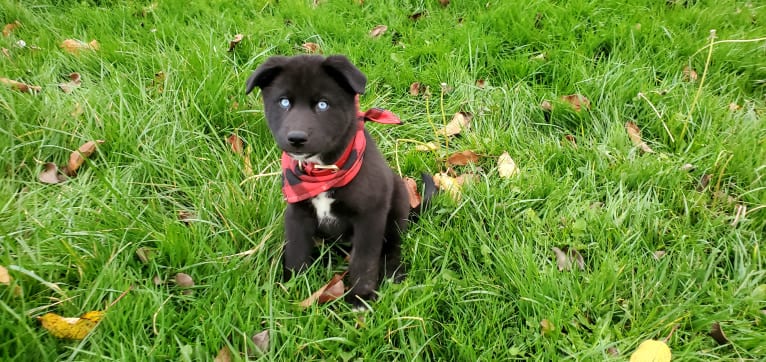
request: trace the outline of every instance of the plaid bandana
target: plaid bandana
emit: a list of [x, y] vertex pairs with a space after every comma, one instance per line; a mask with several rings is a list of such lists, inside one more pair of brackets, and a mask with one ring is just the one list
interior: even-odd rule
[[333, 165], [319, 165], [308, 162], [300, 162], [291, 158], [286, 152], [282, 153], [281, 162], [283, 173], [283, 186], [282, 190], [288, 203], [295, 203], [312, 198], [331, 189], [344, 186], [351, 182], [357, 174], [361, 167], [366, 146], [366, 139], [364, 133], [364, 121], [370, 121], [387, 124], [402, 124], [401, 120], [390, 111], [378, 108], [373, 108], [363, 112], [359, 111], [358, 94], [355, 98], [357, 112], [358, 126], [355, 136], [339, 159]]

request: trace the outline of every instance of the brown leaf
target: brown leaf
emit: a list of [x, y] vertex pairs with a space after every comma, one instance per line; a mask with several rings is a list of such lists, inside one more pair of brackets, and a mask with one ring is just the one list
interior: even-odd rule
[[487, 83], [485, 79], [478, 79], [476, 82], [476, 87], [480, 89], [482, 89], [486, 88]]
[[660, 250], [653, 252], [653, 257], [655, 260], [659, 260], [665, 256], [666, 255], [666, 251]]
[[447, 161], [447, 165], [458, 166], [463, 166], [472, 163], [478, 162], [480, 156], [473, 152], [468, 150], [457, 152], [452, 154], [448, 156]]
[[566, 135], [565, 136], [565, 142], [569, 144], [576, 149], [578, 148], [575, 136], [571, 135], [572, 134], [568, 134]]
[[553, 106], [551, 102], [547, 100], [543, 100], [541, 103], [540, 107], [546, 112], [551, 112], [553, 108]]
[[628, 121], [625, 125], [626, 130], [630, 139], [634, 146], [640, 149], [646, 153], [654, 153], [654, 151], [642, 140], [641, 135], [641, 131], [635, 123]]
[[456, 113], [455, 114], [450, 122], [442, 129], [436, 132], [438, 135], [453, 136], [461, 133], [462, 130], [469, 128], [472, 117], [471, 113], [461, 111]]
[[566, 271], [571, 270], [573, 261], [577, 264], [577, 267], [581, 270], [585, 270], [584, 260], [581, 254], [577, 250], [565, 246], [562, 250], [557, 247], [553, 247], [552, 249], [556, 256], [557, 264], [559, 271]]
[[509, 178], [519, 174], [519, 170], [514, 160], [509, 156], [508, 152], [504, 152], [498, 159], [498, 172], [501, 178]]
[[409, 18], [410, 20], [415, 21], [419, 20], [422, 17], [426, 15], [426, 12], [424, 11], [419, 11], [410, 15]]
[[270, 336], [268, 330], [264, 330], [254, 335], [251, 339], [254, 344], [259, 351], [263, 353], [268, 352], [269, 348]]
[[574, 94], [570, 95], [566, 95], [561, 97], [562, 101], [569, 104], [573, 107], [576, 112], [580, 112], [583, 108], [590, 109], [591, 105], [589, 100], [586, 97], [579, 94]]
[[152, 279], [152, 281], [155, 286], [159, 286], [163, 284], [165, 282], [157, 275], [155, 275]]
[[22, 24], [17, 20], [16, 20], [12, 23], [6, 24], [3, 28], [2, 33], [4, 37], [8, 37], [14, 30], [22, 26]]
[[683, 72], [683, 77], [685, 81], [689, 81], [694, 82], [696, 81], [698, 77], [697, 72], [693, 69], [686, 65], [683, 69], [682, 74]]
[[310, 296], [304, 300], [300, 302], [300, 307], [307, 308], [315, 303], [322, 304], [336, 299], [343, 295], [345, 288], [343, 283], [343, 279], [347, 273], [347, 272], [340, 274], [335, 274], [331, 280]]
[[244, 36], [243, 34], [236, 34], [234, 38], [230, 41], [229, 45], [228, 52], [232, 52], [241, 41], [243, 40]]
[[243, 154], [244, 150], [244, 146], [243, 141], [237, 134], [231, 134], [227, 139], [227, 140], [231, 147], [231, 149], [234, 153], [239, 154]]
[[305, 52], [311, 54], [317, 53], [321, 53], [321, 49], [319, 45], [319, 44], [311, 42], [306, 42], [301, 46], [304, 51]]
[[449, 5], [450, 4], [450, 0], [439, 0], [440, 5], [443, 7], [445, 7]]
[[39, 181], [48, 184], [55, 184], [60, 183], [66, 180], [66, 177], [60, 173], [56, 164], [49, 162], [45, 164], [44, 170], [39, 174]]
[[8, 271], [5, 267], [0, 265], [0, 284], [9, 285], [12, 278], [11, 277]]
[[544, 335], [549, 335], [553, 332], [555, 331], [555, 327], [553, 323], [546, 319], [543, 319], [540, 323], [541, 329], [541, 333]]
[[385, 25], [377, 25], [370, 31], [369, 35], [373, 38], [377, 38], [381, 36], [387, 31], [388, 27]]
[[404, 177], [403, 179], [406, 188], [408, 192], [410, 208], [414, 209], [420, 206], [421, 202], [421, 196], [417, 189], [417, 185], [415, 180], [409, 177]]
[[79, 147], [78, 150], [71, 152], [68, 163], [65, 169], [65, 173], [69, 176], [75, 175], [77, 171], [81, 166], [84, 162], [85, 158], [90, 157], [96, 150], [98, 145], [104, 143], [104, 140], [98, 140], [94, 141], [89, 141]]
[[608, 347], [606, 351], [609, 356], [614, 357], [619, 357], [620, 354], [618, 349], [614, 347]]
[[70, 93], [76, 88], [80, 86], [81, 82], [81, 77], [79, 73], [74, 72], [69, 74], [70, 81], [66, 83], [60, 83], [59, 85], [60, 89], [66, 93]]
[[183, 288], [189, 288], [194, 286], [195, 284], [192, 277], [189, 275], [185, 273], [177, 273], [174, 278], [177, 285]]
[[214, 358], [214, 362], [231, 362], [233, 357], [232, 353], [229, 347], [228, 346], [224, 346], [224, 347], [220, 349], [216, 357]]
[[411, 96], [417, 96], [420, 92], [422, 88], [422, 86], [420, 82], [414, 82], [410, 85], [409, 90], [409, 92]]
[[66, 39], [61, 43], [60, 47], [67, 52], [71, 54], [78, 54], [82, 51], [97, 51], [100, 46], [96, 40], [92, 40], [89, 44], [82, 41], [73, 39]]
[[709, 334], [718, 344], [723, 345], [730, 343], [730, 342], [726, 336], [721, 328], [720, 324], [718, 322], [714, 322], [709, 333]]
[[699, 193], [700, 192], [704, 191], [707, 187], [712, 177], [712, 175], [708, 174], [703, 174], [696, 189]]
[[36, 93], [41, 91], [41, 86], [35, 86], [22, 83], [17, 81], [2, 77], [0, 77], [0, 82], [9, 86], [13, 89], [23, 93]]
[[197, 218], [195, 214], [191, 211], [183, 210], [179, 210], [178, 213], [178, 217], [180, 221], [188, 225], [192, 222]]

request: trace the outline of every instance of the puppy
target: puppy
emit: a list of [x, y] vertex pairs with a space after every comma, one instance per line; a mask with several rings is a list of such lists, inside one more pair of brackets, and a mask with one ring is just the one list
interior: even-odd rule
[[247, 81], [246, 90], [247, 95], [256, 87], [261, 88], [265, 116], [270, 130], [278, 146], [282, 149], [283, 189], [288, 204], [285, 213], [284, 275], [286, 279], [310, 266], [315, 237], [330, 238], [342, 237], [350, 241], [352, 247], [349, 266], [350, 290], [345, 299], [356, 307], [363, 307], [363, 300], [373, 300], [381, 277], [396, 277], [400, 266], [401, 235], [407, 228], [410, 209], [408, 194], [403, 181], [388, 165], [364, 125], [365, 119], [385, 123], [401, 123], [392, 113], [376, 108], [361, 114], [358, 108], [358, 95], [364, 92], [367, 79], [346, 57], [337, 55], [328, 57], [301, 55], [291, 57], [273, 56], [258, 67]]

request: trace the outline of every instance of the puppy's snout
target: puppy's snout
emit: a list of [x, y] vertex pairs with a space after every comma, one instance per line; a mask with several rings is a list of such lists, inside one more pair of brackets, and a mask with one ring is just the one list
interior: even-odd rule
[[307, 141], [308, 140], [308, 136], [306, 132], [302, 131], [290, 131], [287, 135], [287, 139], [290, 144], [295, 147], [299, 147], [304, 145]]

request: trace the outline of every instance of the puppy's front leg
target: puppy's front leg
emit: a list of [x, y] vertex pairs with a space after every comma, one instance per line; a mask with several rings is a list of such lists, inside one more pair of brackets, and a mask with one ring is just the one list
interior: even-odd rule
[[298, 273], [306, 269], [311, 264], [311, 254], [314, 244], [313, 237], [317, 229], [317, 221], [310, 208], [305, 205], [297, 204], [288, 204], [285, 213], [285, 232], [286, 242], [284, 248], [284, 274], [283, 276], [285, 281], [290, 279], [294, 273]]
[[386, 221], [385, 213], [381, 214], [373, 212], [359, 217], [353, 224], [352, 248], [349, 269], [351, 289], [345, 298], [348, 302], [358, 307], [364, 305], [360, 299], [371, 300], [375, 298], [375, 293], [379, 280], [380, 259], [383, 245], [383, 237]]

